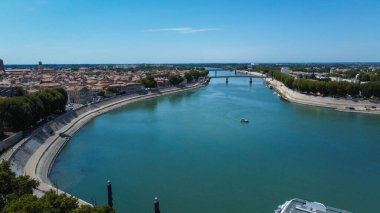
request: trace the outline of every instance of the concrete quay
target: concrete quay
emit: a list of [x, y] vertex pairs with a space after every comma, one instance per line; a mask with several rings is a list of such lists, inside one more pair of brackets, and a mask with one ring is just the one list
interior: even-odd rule
[[[137, 101], [190, 90], [199, 88], [207, 84], [207, 78], [206, 80], [197, 83], [189, 84], [183, 87], [173, 87], [162, 89], [156, 92], [150, 92], [146, 94], [133, 94], [121, 96], [105, 100], [101, 102], [87, 106], [82, 107], [74, 111], [68, 112], [62, 115], [34, 131], [31, 135], [25, 138], [18, 143], [7, 152], [3, 154], [2, 159], [10, 161], [14, 172], [19, 175], [25, 174], [41, 182], [35, 194], [40, 196], [45, 192], [51, 189], [56, 190], [60, 193], [66, 193], [54, 187], [49, 178], [49, 174], [56, 158], [64, 146], [69, 140], [73, 136], [85, 125], [94, 118], [104, 113]], [[83, 200], [78, 199], [80, 204], [92, 205]]]

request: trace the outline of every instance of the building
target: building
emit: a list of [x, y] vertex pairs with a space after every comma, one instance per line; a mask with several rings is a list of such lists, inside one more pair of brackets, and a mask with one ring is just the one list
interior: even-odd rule
[[4, 71], [5, 70], [4, 63], [2, 59], [0, 59], [0, 71]]
[[67, 93], [71, 103], [84, 104], [88, 103], [88, 102], [92, 101], [93, 97], [93, 93], [92, 95], [91, 92], [87, 87], [76, 86], [78, 87], [70, 87], [66, 88]]
[[289, 74], [289, 67], [282, 67], [281, 70], [282, 74], [283, 73]]
[[43, 71], [44, 68], [42, 62], [43, 61], [39, 61], [38, 63], [37, 70], [39, 71]]
[[5, 74], [10, 75], [16, 76], [18, 75], [20, 76], [25, 75], [29, 75], [31, 72], [31, 70], [26, 68], [24, 69], [7, 69], [5, 70]]
[[108, 88], [110, 88], [114, 91], [116, 91], [120, 94], [130, 94], [137, 93], [143, 91], [144, 91], [144, 86], [140, 83], [123, 83], [119, 84], [114, 84], [109, 86]]

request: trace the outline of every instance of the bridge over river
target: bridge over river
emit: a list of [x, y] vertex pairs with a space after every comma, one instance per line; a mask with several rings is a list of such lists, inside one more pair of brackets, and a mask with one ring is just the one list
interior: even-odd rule
[[238, 74], [237, 70], [229, 71], [234, 73], [234, 75], [228, 75], [222, 74], [224, 75], [218, 75], [217, 72], [219, 71], [223, 71], [225, 72], [227, 70], [223, 70], [215, 69], [216, 70], [211, 70], [208, 72], [212, 72], [216, 73], [214, 75], [210, 74], [209, 77], [210, 78], [224, 78], [226, 79], [226, 83], [228, 83], [229, 78], [249, 78], [249, 83], [251, 83], [253, 82], [253, 78], [259, 78], [263, 79], [268, 78], [270, 77], [255, 75], [244, 75]]

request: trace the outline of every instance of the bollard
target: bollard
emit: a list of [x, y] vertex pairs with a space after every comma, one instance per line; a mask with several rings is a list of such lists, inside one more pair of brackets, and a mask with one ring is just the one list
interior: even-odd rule
[[154, 207], [155, 213], [160, 213], [159, 202], [158, 198], [156, 196], [154, 199]]
[[112, 186], [110, 181], [108, 180], [107, 184], [107, 188], [108, 202], [108, 206], [112, 208], [113, 207], [113, 203], [112, 190]]

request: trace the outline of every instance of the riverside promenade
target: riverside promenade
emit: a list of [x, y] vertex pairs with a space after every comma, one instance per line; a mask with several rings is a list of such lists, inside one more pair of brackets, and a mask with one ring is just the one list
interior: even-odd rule
[[[380, 114], [380, 102], [376, 102], [368, 100], [360, 100], [356, 101], [343, 98], [337, 98], [316, 96], [312, 95], [304, 94], [294, 90], [292, 90], [287, 87], [281, 82], [271, 78], [263, 78], [263, 80], [277, 92], [284, 100], [295, 103], [305, 105], [321, 107], [330, 108], [334, 109], [338, 111], [347, 112], [352, 112], [374, 114]], [[256, 72], [238, 71], [238, 72], [249, 75], [263, 77], [267, 75]]]
[[[35, 193], [37, 195], [41, 195], [45, 192], [51, 189], [59, 191], [61, 193], [66, 193], [54, 187], [49, 178], [49, 174], [56, 158], [63, 147], [76, 132], [94, 118], [104, 113], [126, 105], [133, 102], [141, 100], [165, 95], [199, 88], [207, 84], [207, 78], [199, 82], [190, 84], [183, 87], [173, 87], [161, 89], [155, 92], [148, 92], [144, 94], [133, 94], [121, 96], [105, 100], [101, 102], [82, 107], [74, 111], [68, 112], [62, 115], [50, 122], [37, 129], [30, 135], [19, 142], [0, 158], [10, 161], [14, 172], [19, 175], [25, 174], [41, 182]], [[85, 201], [79, 199], [80, 204], [92, 205]]]
[[281, 82], [274, 79], [265, 79], [266, 83], [274, 88], [279, 94], [283, 98], [288, 101], [304, 105], [315, 106], [336, 109], [334, 110], [345, 112], [353, 112], [373, 114], [380, 114], [380, 102], [374, 102], [367, 100], [360, 100], [356, 101], [343, 98], [324, 97], [304, 94], [290, 89]]

